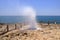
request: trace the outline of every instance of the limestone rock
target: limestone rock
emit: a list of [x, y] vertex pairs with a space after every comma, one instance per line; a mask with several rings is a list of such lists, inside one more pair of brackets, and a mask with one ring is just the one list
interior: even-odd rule
[[7, 32], [7, 28], [6, 30], [7, 25], [0, 25], [0, 34], [2, 34], [6, 32]]

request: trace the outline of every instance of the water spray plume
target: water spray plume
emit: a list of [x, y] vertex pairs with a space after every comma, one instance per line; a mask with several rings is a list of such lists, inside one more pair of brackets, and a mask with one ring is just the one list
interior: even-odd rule
[[29, 19], [29, 23], [30, 27], [27, 29], [32, 30], [30, 29], [35, 30], [39, 30], [40, 29], [41, 31], [42, 28], [37, 27], [36, 17], [36, 13], [35, 9], [32, 8], [34, 7], [24, 7], [23, 10], [23, 14], [29, 18], [26, 19]]

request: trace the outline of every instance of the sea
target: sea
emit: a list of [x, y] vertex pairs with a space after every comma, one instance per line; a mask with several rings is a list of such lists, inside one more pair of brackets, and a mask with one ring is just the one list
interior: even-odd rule
[[[22, 23], [26, 20], [28, 20], [24, 17], [26, 16], [0, 16], [0, 23]], [[60, 24], [60, 16], [36, 16], [36, 21], [40, 23], [42, 22], [45, 23], [49, 22], [52, 23], [57, 22], [55, 23]]]

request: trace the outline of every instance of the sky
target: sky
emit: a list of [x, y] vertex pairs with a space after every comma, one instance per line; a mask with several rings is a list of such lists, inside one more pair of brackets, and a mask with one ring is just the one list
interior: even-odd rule
[[[29, 10], [29, 11], [33, 13], [33, 12], [37, 14], [35, 15], [46, 16], [60, 16], [60, 0], [0, 0], [0, 16], [19, 16], [24, 15], [24, 12], [23, 14], [24, 10], [28, 11]], [[25, 13], [27, 13], [26, 11]], [[31, 8], [31, 9], [30, 10], [30, 8]], [[31, 10], [32, 10], [33, 11], [31, 11]], [[25, 9], [25, 8], [26, 8], [26, 9]], [[27, 8], [28, 8], [28, 9], [27, 9]]]

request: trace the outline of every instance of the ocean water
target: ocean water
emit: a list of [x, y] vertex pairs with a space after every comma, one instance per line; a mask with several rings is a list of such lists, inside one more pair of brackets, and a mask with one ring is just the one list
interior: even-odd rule
[[37, 18], [36, 18], [38, 22], [42, 22], [47, 23], [49, 20], [50, 23], [54, 23], [57, 22], [55, 23], [60, 24], [60, 16], [37, 16]]
[[[0, 16], [0, 23], [21, 23], [25, 21], [26, 20], [28, 20], [24, 18], [26, 17], [22, 16]], [[57, 23], [60, 23], [60, 16], [36, 16], [37, 23], [38, 22], [45, 22], [43, 23], [50, 21], [50, 23], [54, 23], [55, 20]]]

